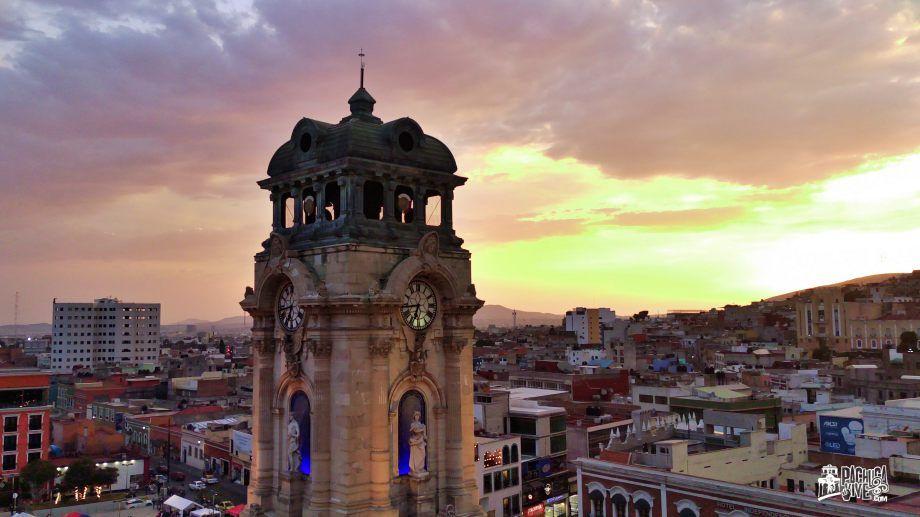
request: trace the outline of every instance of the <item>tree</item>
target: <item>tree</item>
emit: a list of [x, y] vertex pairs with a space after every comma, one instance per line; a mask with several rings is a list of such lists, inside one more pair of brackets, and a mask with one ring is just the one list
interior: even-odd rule
[[88, 458], [81, 458], [70, 464], [65, 473], [63, 481], [63, 486], [66, 491], [75, 488], [90, 486], [108, 486], [113, 484], [117, 481], [118, 475], [118, 470], [112, 467], [102, 468], [98, 468], [92, 460]]
[[20, 473], [21, 479], [36, 490], [38, 498], [40, 499], [48, 483], [54, 480], [57, 474], [56, 467], [50, 462], [38, 459], [30, 462], [24, 467]]
[[918, 350], [918, 336], [916, 332], [912, 331], [906, 331], [901, 333], [899, 340], [899, 344], [897, 348], [897, 352], [914, 352]]
[[833, 355], [830, 349], [827, 344], [822, 342], [817, 349], [812, 352], [812, 358], [815, 359], [825, 361], [830, 361]]
[[643, 310], [633, 315], [632, 319], [637, 322], [640, 321], [646, 320], [648, 318], [649, 312], [648, 310]]
[[80, 458], [68, 466], [63, 478], [63, 486], [65, 490], [70, 490], [77, 487], [81, 487], [89, 485], [92, 479], [94, 470], [96, 469], [94, 462], [88, 458]]

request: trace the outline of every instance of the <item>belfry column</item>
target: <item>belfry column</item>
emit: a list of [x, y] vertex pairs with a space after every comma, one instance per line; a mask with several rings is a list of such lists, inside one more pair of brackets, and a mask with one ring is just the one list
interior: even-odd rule
[[273, 334], [274, 320], [271, 312], [263, 313], [253, 311], [249, 313], [253, 318], [253, 341], [255, 353], [253, 384], [259, 396], [253, 399], [253, 411], [257, 424], [254, 428], [254, 437], [253, 463], [259, 466], [253, 471], [248, 493], [248, 501], [250, 505], [257, 504], [263, 509], [271, 509], [274, 480], [274, 452], [273, 425], [271, 411], [273, 387], [273, 377], [275, 346], [275, 340]]
[[330, 403], [331, 391], [330, 374], [330, 361], [332, 349], [332, 343], [325, 338], [320, 337], [309, 341], [310, 352], [313, 356], [314, 369], [313, 374], [313, 379], [315, 390], [311, 419], [313, 427], [313, 448], [311, 458], [311, 489], [310, 510], [317, 511], [328, 507], [330, 495], [330, 440], [331, 418]]
[[389, 392], [388, 361], [393, 344], [393, 339], [389, 337], [371, 337], [368, 350], [371, 361], [371, 382], [372, 396], [370, 412], [371, 428], [370, 474], [371, 484], [371, 503], [377, 511], [390, 508], [389, 487], [391, 474], [390, 467], [390, 443], [391, 439], [388, 420], [389, 412], [387, 396]]
[[395, 194], [396, 184], [392, 181], [387, 181], [385, 185], [384, 200], [384, 212], [383, 221], [392, 221], [397, 219], [395, 211]]

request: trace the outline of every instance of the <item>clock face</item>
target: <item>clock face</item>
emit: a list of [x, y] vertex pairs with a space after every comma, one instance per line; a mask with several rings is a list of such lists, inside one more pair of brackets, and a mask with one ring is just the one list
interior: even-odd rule
[[292, 332], [299, 328], [304, 319], [304, 309], [297, 305], [294, 293], [293, 284], [287, 283], [281, 291], [279, 297], [277, 305], [277, 311], [279, 320], [283, 328], [288, 331]]
[[437, 298], [433, 289], [429, 284], [421, 281], [412, 281], [409, 285], [404, 295], [401, 311], [402, 316], [406, 324], [411, 328], [415, 330], [422, 330], [426, 328], [431, 324], [435, 317], [437, 312]]

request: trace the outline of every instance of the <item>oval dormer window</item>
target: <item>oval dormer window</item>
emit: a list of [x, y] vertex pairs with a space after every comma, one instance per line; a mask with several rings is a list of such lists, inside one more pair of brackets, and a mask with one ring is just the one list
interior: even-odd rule
[[415, 145], [415, 140], [411, 133], [407, 131], [404, 131], [399, 134], [398, 141], [399, 147], [405, 152], [409, 152], [413, 150]]
[[299, 144], [301, 151], [305, 153], [311, 149], [312, 143], [312, 135], [308, 132], [304, 132], [301, 137]]

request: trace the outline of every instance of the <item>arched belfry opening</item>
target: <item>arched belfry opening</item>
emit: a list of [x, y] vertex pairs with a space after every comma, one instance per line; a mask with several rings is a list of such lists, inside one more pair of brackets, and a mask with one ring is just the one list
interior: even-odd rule
[[[470, 255], [453, 228], [452, 209], [454, 190], [465, 182], [448, 147], [408, 117], [385, 122], [375, 115], [376, 100], [362, 84], [348, 100], [348, 108], [341, 120], [328, 122], [299, 117], [288, 139], [277, 148], [259, 185], [269, 195], [273, 222], [255, 258], [254, 282], [241, 303], [253, 321], [253, 467], [247, 497], [252, 516], [269, 513], [282, 517], [371, 513], [391, 517], [445, 514], [449, 507], [459, 516], [482, 516], [474, 477], [472, 403], [472, 363], [473, 315], [481, 305], [470, 277]], [[515, 447], [505, 454], [509, 459], [519, 454]]]

